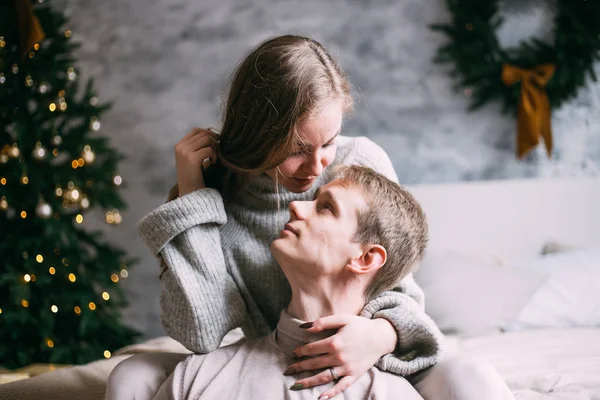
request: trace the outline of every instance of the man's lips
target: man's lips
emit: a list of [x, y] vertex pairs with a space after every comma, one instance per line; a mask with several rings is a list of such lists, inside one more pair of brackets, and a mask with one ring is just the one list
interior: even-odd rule
[[297, 229], [296, 231], [289, 223], [284, 226], [284, 230], [290, 231], [291, 232], [295, 234], [296, 235], [298, 235]]

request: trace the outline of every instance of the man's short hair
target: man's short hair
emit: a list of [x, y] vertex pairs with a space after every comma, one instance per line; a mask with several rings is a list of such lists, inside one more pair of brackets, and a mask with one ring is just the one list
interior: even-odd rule
[[416, 199], [403, 187], [370, 168], [361, 166], [339, 166], [334, 171], [334, 179], [339, 179], [342, 185], [354, 187], [361, 191], [368, 205], [366, 209], [358, 210], [357, 215], [358, 227], [353, 239], [359, 244], [378, 244], [384, 247], [387, 253], [387, 260], [384, 266], [378, 270], [376, 274], [365, 290], [365, 295], [367, 302], [381, 293], [392, 288], [403, 278], [412, 271], [413, 266], [422, 259], [428, 240], [428, 228], [425, 214]]

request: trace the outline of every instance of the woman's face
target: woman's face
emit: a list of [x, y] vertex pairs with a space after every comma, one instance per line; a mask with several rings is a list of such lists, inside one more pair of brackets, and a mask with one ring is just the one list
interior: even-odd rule
[[296, 149], [296, 153], [290, 156], [276, 168], [266, 171], [267, 175], [273, 179], [277, 176], [278, 181], [288, 190], [295, 193], [300, 193], [309, 189], [314, 181], [335, 158], [336, 148], [335, 139], [340, 132], [343, 118], [343, 110], [341, 101], [332, 101], [323, 108], [316, 116], [303, 120], [299, 126], [301, 136], [304, 141], [303, 146]]

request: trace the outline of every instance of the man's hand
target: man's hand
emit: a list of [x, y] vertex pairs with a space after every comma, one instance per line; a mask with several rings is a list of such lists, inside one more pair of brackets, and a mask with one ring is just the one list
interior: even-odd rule
[[[285, 372], [286, 376], [306, 371], [321, 369], [326, 369], [315, 376], [297, 381], [294, 387], [303, 389], [332, 382], [335, 374], [340, 378], [335, 386], [320, 395], [319, 400], [330, 399], [347, 389], [355, 382], [384, 355], [394, 351], [397, 341], [397, 336], [394, 328], [386, 319], [368, 319], [363, 317], [351, 315], [335, 315], [315, 320], [307, 330], [314, 333], [337, 328], [337, 333], [330, 337], [298, 348], [294, 352], [297, 357], [311, 357], [311, 358], [294, 363]], [[335, 369], [333, 374], [331, 368]]]

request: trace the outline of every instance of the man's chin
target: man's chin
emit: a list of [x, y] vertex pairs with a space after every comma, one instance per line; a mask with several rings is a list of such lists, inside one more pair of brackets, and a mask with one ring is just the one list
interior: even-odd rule
[[286, 238], [278, 235], [271, 243], [269, 247], [271, 252], [276, 259], [277, 259], [278, 256], [282, 254], [282, 250], [284, 245], [286, 244], [282, 241]]
[[279, 265], [286, 264], [284, 263], [289, 262], [293, 255], [289, 253], [290, 249], [290, 242], [285, 240], [285, 238], [280, 237], [277, 238], [271, 243], [270, 248], [271, 253]]

